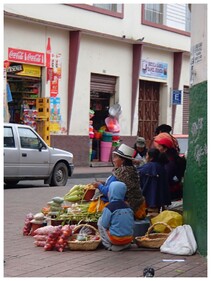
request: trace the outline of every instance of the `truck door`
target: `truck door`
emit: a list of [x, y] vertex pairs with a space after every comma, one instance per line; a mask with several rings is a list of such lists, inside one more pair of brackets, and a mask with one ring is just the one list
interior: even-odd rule
[[26, 128], [18, 127], [19, 138], [20, 144], [20, 176], [25, 175], [26, 176], [32, 177], [30, 176], [37, 177], [44, 177], [49, 175], [50, 166], [49, 159], [49, 150], [47, 146], [39, 150], [39, 146], [41, 141], [42, 141], [30, 128]]
[[20, 156], [18, 146], [18, 142], [13, 131], [13, 128], [10, 126], [4, 126], [4, 175], [5, 177], [9, 176], [10, 177], [19, 175], [19, 168]]

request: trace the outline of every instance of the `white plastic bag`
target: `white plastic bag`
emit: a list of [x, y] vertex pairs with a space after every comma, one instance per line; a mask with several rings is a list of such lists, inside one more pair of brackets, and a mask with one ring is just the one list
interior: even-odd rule
[[160, 252], [178, 255], [191, 255], [195, 253], [197, 248], [197, 246], [194, 235], [192, 229], [190, 225], [183, 225], [175, 228], [170, 234], [166, 240], [160, 248]]

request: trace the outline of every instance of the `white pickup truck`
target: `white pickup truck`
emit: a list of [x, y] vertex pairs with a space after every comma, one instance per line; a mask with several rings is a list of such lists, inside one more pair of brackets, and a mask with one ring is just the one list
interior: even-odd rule
[[44, 140], [40, 137], [38, 133], [29, 126], [20, 124], [4, 123], [4, 183], [8, 185], [16, 185], [19, 181], [26, 180], [44, 180], [44, 183], [48, 184], [51, 186], [65, 186], [69, 177], [72, 175], [74, 167], [73, 162], [73, 154], [64, 150], [53, 148], [47, 145]]

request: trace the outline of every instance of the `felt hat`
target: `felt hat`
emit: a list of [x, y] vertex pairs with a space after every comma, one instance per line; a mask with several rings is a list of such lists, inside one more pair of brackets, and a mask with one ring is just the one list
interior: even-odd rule
[[132, 148], [124, 144], [121, 144], [114, 152], [113, 150], [113, 154], [116, 154], [122, 157], [123, 158], [129, 159], [133, 160], [134, 159], [133, 156], [135, 150]]
[[146, 142], [144, 138], [142, 137], [137, 137], [136, 144], [137, 147], [142, 147], [142, 148], [146, 146]]

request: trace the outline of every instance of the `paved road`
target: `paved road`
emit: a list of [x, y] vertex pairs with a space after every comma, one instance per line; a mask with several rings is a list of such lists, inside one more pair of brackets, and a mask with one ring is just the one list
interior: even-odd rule
[[[25, 182], [15, 189], [4, 189], [4, 267], [4, 277], [100, 277], [138, 277], [142, 276], [143, 269], [147, 266], [155, 267], [155, 277], [207, 277], [207, 260], [198, 254], [191, 256], [176, 256], [160, 253], [159, 250], [146, 250], [139, 248], [135, 245], [129, 250], [115, 253], [100, 248], [95, 251], [73, 251], [67, 250], [61, 253], [54, 251], [45, 251], [40, 247], [35, 247], [33, 243], [34, 239], [30, 236], [23, 236], [22, 231], [26, 214], [30, 212], [34, 214], [40, 211], [43, 206], [55, 196], [63, 196], [74, 184], [91, 182], [90, 179], [70, 179], [67, 186], [63, 187], [51, 187], [41, 184], [41, 187], [34, 182], [28, 188]], [[181, 259], [185, 261], [176, 263], [175, 259]], [[167, 262], [163, 261], [163, 259], [170, 259], [173, 261]]]

